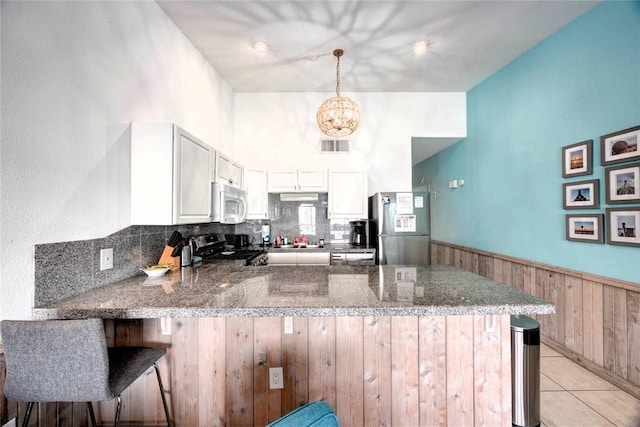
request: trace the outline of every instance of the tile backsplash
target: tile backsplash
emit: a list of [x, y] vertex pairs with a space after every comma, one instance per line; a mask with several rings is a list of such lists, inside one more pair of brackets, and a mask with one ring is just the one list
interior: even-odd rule
[[310, 242], [316, 242], [320, 239], [324, 239], [328, 243], [345, 243], [349, 241], [351, 229], [350, 220], [331, 220], [327, 218], [328, 198], [327, 193], [319, 193], [317, 201], [282, 201], [279, 194], [269, 193], [269, 220], [252, 220], [236, 226], [236, 234], [248, 234], [255, 244], [261, 243], [261, 226], [269, 223], [272, 242], [278, 234], [291, 240], [296, 236], [307, 236]]
[[[185, 236], [214, 233], [223, 234], [248, 234], [252, 243], [258, 244], [262, 243], [261, 230], [263, 224], [270, 224], [272, 242], [276, 235], [285, 236], [293, 241], [294, 236], [306, 235], [311, 243], [315, 243], [322, 239], [329, 243], [349, 243], [351, 229], [350, 220], [328, 220], [327, 215], [327, 193], [320, 193], [317, 201], [282, 201], [279, 194], [269, 194], [269, 220], [252, 220], [234, 226], [215, 223], [173, 226], [155, 226], [133, 225], [103, 238], [87, 240], [35, 245], [35, 279], [34, 302], [35, 307], [40, 307], [83, 292], [139, 274], [140, 267], [157, 263], [173, 231], [177, 230]], [[100, 271], [100, 249], [114, 248], [114, 269]]]
[[[97, 239], [35, 245], [35, 267], [34, 306], [38, 307], [111, 283], [139, 274], [140, 267], [157, 263], [173, 231], [177, 230], [186, 237], [193, 234], [222, 233], [234, 233], [234, 226], [213, 223], [194, 225], [164, 226], [130, 226], [106, 237]], [[114, 269], [100, 271], [100, 249], [114, 248]]]

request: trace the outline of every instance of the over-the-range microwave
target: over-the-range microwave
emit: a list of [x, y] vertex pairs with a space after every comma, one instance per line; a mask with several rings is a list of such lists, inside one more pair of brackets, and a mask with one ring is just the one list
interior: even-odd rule
[[212, 185], [212, 222], [216, 222], [224, 224], [236, 224], [244, 222], [246, 218], [246, 194], [244, 190], [221, 183], [215, 182]]

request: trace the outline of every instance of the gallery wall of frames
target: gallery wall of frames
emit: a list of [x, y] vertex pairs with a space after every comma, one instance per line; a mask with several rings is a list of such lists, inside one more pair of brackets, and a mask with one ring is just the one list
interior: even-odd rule
[[[562, 147], [562, 169], [563, 177], [569, 179], [580, 176], [579, 180], [568, 180], [563, 185], [563, 209], [568, 210], [599, 210], [595, 212], [566, 214], [566, 239], [572, 241], [587, 242], [640, 247], [640, 153], [638, 145], [640, 141], [640, 125], [600, 136], [600, 160], [604, 173], [603, 179], [593, 176], [593, 140], [588, 140]], [[605, 182], [601, 192], [600, 183]], [[601, 197], [605, 205], [601, 208]]]

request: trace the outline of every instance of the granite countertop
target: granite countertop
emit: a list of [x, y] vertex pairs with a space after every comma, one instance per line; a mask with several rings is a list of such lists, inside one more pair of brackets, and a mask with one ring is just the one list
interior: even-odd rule
[[261, 266], [249, 267], [223, 261], [207, 263], [170, 272], [158, 278], [152, 278], [140, 275], [98, 288], [58, 302], [34, 309], [34, 318], [153, 318], [176, 317], [222, 317], [313, 316], [387, 316], [499, 314], [546, 314], [555, 312], [553, 304], [478, 275], [448, 265], [418, 266]]

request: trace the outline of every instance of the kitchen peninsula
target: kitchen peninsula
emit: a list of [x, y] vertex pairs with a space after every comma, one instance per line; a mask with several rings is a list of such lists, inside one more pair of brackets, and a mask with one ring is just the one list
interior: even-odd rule
[[[134, 277], [34, 309], [35, 318], [74, 318], [95, 317], [104, 318], [108, 337], [114, 345], [141, 344], [168, 347], [168, 354], [161, 366], [170, 382], [172, 415], [177, 426], [218, 425], [263, 425], [308, 401], [325, 400], [335, 409], [342, 425], [511, 425], [510, 346], [510, 314], [549, 314], [555, 310], [552, 304], [480, 276], [449, 266], [270, 266], [248, 267], [227, 263], [209, 263], [175, 271], [160, 278]], [[128, 421], [155, 422], [157, 399], [149, 384], [130, 391], [129, 412], [122, 412]], [[284, 367], [284, 389], [269, 389], [269, 367]]]

